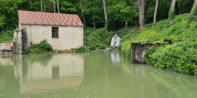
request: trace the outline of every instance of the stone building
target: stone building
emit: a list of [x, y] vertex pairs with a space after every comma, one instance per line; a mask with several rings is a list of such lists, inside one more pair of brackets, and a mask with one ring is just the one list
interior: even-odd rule
[[[14, 39], [15, 45], [13, 44], [14, 47], [12, 48], [18, 48], [15, 46], [20, 45], [19, 48], [22, 49], [22, 47], [28, 47], [32, 44], [31, 43], [35, 44], [39, 43], [44, 40], [48, 40], [46, 41], [52, 46], [54, 50], [69, 50], [73, 48], [78, 48], [83, 46], [83, 28], [84, 26], [78, 15], [72, 14], [51, 13], [44, 12], [24, 11], [20, 10], [18, 12], [18, 16], [19, 22], [18, 20], [19, 26], [19, 30], [15, 30]], [[25, 39], [25, 46], [23, 46], [24, 44], [24, 37]], [[19, 38], [17, 37], [20, 36]]]

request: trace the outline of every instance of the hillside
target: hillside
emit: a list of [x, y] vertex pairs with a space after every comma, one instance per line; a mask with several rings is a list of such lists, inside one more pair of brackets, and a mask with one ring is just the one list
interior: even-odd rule
[[[122, 51], [127, 53], [128, 52], [130, 51], [130, 46], [131, 42], [153, 42], [157, 41], [161, 42], [165, 40], [174, 40], [172, 41], [181, 40], [195, 40], [197, 36], [197, 22], [195, 21], [188, 22], [190, 14], [184, 14], [176, 16], [175, 20], [173, 25], [169, 26], [168, 21], [167, 19], [159, 21], [153, 28], [151, 24], [148, 25], [147, 24], [142, 33], [138, 31], [134, 28], [130, 28], [126, 31], [130, 33], [124, 33], [122, 34], [121, 49]], [[137, 32], [139, 33], [136, 33]]]

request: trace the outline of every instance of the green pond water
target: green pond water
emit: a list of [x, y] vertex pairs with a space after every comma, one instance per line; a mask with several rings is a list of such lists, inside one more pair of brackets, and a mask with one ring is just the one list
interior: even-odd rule
[[159, 70], [147, 65], [137, 64], [132, 64], [129, 59], [124, 57], [116, 51], [111, 53], [84, 53], [78, 54], [74, 53], [62, 54], [47, 54], [43, 55], [37, 54], [32, 55], [4, 56], [0, 56], [0, 98], [197, 98], [197, 77], [189, 76], [173, 72]]

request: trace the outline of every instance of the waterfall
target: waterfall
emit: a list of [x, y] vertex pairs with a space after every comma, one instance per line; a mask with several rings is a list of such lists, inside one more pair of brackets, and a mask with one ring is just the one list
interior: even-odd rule
[[111, 43], [111, 47], [118, 47], [120, 44], [121, 39], [116, 33], [112, 38]]

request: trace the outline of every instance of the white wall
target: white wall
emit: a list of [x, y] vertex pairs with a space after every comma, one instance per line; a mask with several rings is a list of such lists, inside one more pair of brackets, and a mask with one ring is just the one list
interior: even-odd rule
[[22, 28], [26, 28], [26, 29], [28, 36], [28, 43], [32, 42], [32, 43], [36, 44], [42, 41], [43, 40], [47, 40], [49, 44], [51, 44], [53, 48], [53, 49], [58, 50], [69, 50], [73, 48], [78, 48], [83, 46], [83, 27], [79, 27], [65, 26], [56, 26], [54, 27], [59, 27], [59, 38], [52, 38], [52, 27], [54, 26], [46, 25], [19, 25], [21, 29]]

